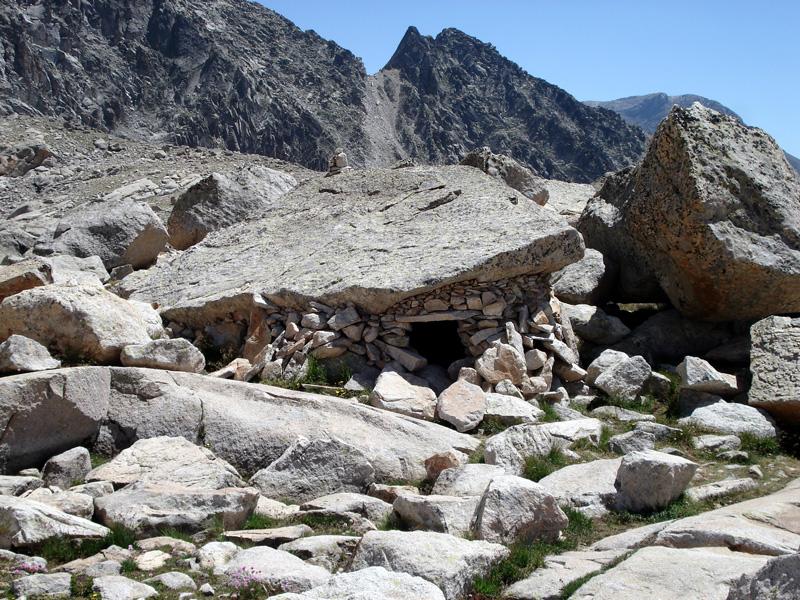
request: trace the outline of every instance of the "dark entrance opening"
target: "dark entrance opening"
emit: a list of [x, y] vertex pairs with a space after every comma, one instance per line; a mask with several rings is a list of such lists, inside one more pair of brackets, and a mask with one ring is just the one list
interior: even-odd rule
[[435, 322], [413, 323], [410, 338], [411, 347], [428, 360], [429, 364], [438, 365], [447, 369], [454, 361], [465, 358], [465, 349], [459, 337], [457, 321], [433, 321]]

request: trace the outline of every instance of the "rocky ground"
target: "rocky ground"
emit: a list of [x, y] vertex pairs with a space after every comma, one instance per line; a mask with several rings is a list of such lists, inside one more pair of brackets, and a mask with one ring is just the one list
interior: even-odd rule
[[[0, 122], [6, 145], [0, 153], [0, 251], [0, 580], [8, 597], [137, 598], [425, 599], [790, 599], [800, 595], [800, 462], [798, 458], [800, 321], [795, 317], [800, 260], [796, 220], [800, 183], [769, 137], [699, 107], [671, 112], [641, 163], [592, 187], [540, 179], [514, 160], [479, 149], [457, 166], [357, 170], [338, 154], [328, 174], [257, 156], [133, 142], [39, 118], [18, 117]], [[454, 343], [459, 357], [441, 364], [443, 348]], [[420, 338], [420, 323], [447, 325]], [[707, 268], [675, 269], [690, 259]]]

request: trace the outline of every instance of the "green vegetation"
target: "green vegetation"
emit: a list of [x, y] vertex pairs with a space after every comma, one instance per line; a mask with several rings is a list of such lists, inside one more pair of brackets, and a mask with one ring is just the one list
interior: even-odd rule
[[683, 495], [664, 509], [647, 514], [635, 514], [626, 512], [612, 513], [608, 517], [609, 521], [614, 524], [622, 525], [629, 527], [656, 523], [671, 520], [695, 516], [713, 507], [705, 503], [691, 501]]
[[345, 364], [340, 364], [335, 368], [323, 364], [314, 357], [310, 355], [306, 360], [306, 370], [303, 376], [288, 380], [282, 378], [262, 379], [261, 384], [295, 390], [303, 390], [305, 386], [320, 386], [320, 388], [312, 391], [339, 397], [350, 397], [364, 392], [354, 393], [343, 389], [344, 384], [352, 377], [351, 369]]
[[91, 578], [80, 575], [74, 575], [71, 577], [70, 588], [70, 596], [73, 598], [91, 598], [93, 593], [93, 581]]
[[628, 552], [610, 562], [597, 571], [588, 574], [569, 583], [563, 588], [560, 596], [561, 600], [566, 600], [572, 597], [572, 595], [586, 583], [593, 578], [611, 569], [630, 556], [632, 552]]
[[538, 481], [570, 463], [560, 448], [553, 447], [546, 456], [542, 457], [531, 456], [526, 459], [523, 471], [523, 476], [533, 481]]
[[470, 455], [468, 461], [469, 464], [477, 464], [485, 462], [485, 443], [481, 442], [478, 448], [475, 449]]
[[560, 419], [553, 405], [547, 402], [543, 402], [541, 405], [541, 409], [543, 410], [544, 414], [539, 422], [546, 423], [559, 421]]
[[756, 456], [774, 456], [781, 453], [781, 446], [777, 439], [773, 438], [761, 438], [750, 433], [743, 433], [738, 435], [741, 441], [741, 447], [740, 449]]
[[536, 541], [532, 543], [518, 543], [511, 546], [509, 556], [494, 566], [486, 576], [476, 578], [473, 582], [473, 587], [476, 599], [485, 600], [499, 598], [502, 591], [505, 587], [530, 575], [534, 570], [543, 566], [546, 556], [573, 550], [590, 541], [593, 531], [593, 521], [581, 513], [567, 508], [565, 512], [569, 519], [569, 523], [560, 540], [552, 542], [542, 541]]
[[121, 572], [124, 574], [128, 574], [133, 572], [137, 570], [137, 566], [135, 561], [131, 558], [127, 558], [122, 561], [121, 566]]
[[90, 453], [91, 466], [93, 469], [98, 467], [106, 463], [110, 460], [110, 457], [103, 455], [95, 453]]
[[64, 538], [51, 538], [43, 543], [38, 554], [48, 561], [60, 564], [74, 560], [91, 556], [110, 546], [115, 545], [125, 548], [135, 543], [135, 536], [133, 532], [121, 526], [113, 526], [110, 533], [103, 539], [89, 539], [77, 541]]

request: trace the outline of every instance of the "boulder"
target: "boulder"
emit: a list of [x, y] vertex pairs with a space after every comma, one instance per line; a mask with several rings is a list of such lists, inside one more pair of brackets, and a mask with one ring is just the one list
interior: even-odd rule
[[52, 240], [43, 240], [36, 248], [36, 252], [44, 254], [63, 254], [81, 257], [99, 256], [108, 270], [124, 265], [130, 265], [136, 268], [146, 268], [153, 264], [161, 251], [165, 248], [168, 240], [167, 231], [159, 218], [146, 203], [128, 200], [117, 202], [90, 203], [78, 210], [72, 211], [57, 224]]
[[341, 492], [316, 498], [301, 505], [300, 510], [304, 511], [323, 510], [335, 512], [349, 512], [359, 514], [377, 524], [382, 523], [392, 512], [392, 504], [374, 497], [350, 492]]
[[270, 595], [282, 592], [303, 592], [326, 583], [331, 577], [330, 572], [318, 566], [308, 564], [299, 558], [287, 552], [263, 546], [259, 546], [239, 551], [224, 567], [224, 571], [230, 581], [235, 582], [238, 578], [242, 580], [254, 580], [262, 584]]
[[440, 473], [432, 489], [432, 494], [447, 496], [473, 496], [482, 497], [491, 480], [507, 473], [501, 466], [478, 463], [470, 463], [456, 468], [446, 469]]
[[485, 460], [487, 464], [502, 467], [507, 474], [520, 475], [523, 471], [526, 459], [533, 457], [544, 457], [550, 452], [554, 444], [553, 436], [543, 427], [536, 425], [517, 425], [487, 439], [485, 447]]
[[209, 571], [215, 575], [219, 575], [223, 574], [226, 566], [241, 550], [237, 545], [231, 542], [210, 542], [197, 549], [195, 554], [198, 564], [201, 569]]
[[260, 218], [268, 211], [275, 200], [296, 186], [298, 182], [292, 175], [264, 167], [252, 166], [235, 175], [228, 176], [214, 172], [188, 188], [175, 202], [167, 223], [170, 242], [175, 248], [183, 250], [203, 240], [208, 233], [246, 221]]
[[747, 492], [757, 488], [758, 484], [754, 479], [748, 478], [743, 478], [739, 479], [727, 479], [700, 486], [688, 488], [686, 491], [686, 497], [691, 500], [697, 502], [701, 502], [720, 499], [730, 495]]
[[305, 502], [324, 495], [342, 492], [365, 493], [375, 477], [375, 470], [365, 454], [358, 449], [337, 439], [321, 439], [309, 440], [305, 438], [298, 438], [280, 457], [267, 467], [255, 473], [249, 483], [258, 488], [265, 496], [291, 499], [296, 502]]
[[393, 503], [394, 511], [408, 528], [414, 530], [433, 531], [458, 536], [465, 536], [470, 532], [480, 498], [472, 496], [451, 496], [402, 494]]
[[615, 483], [621, 459], [600, 459], [566, 466], [559, 469], [541, 479], [538, 483], [545, 491], [555, 497], [560, 506], [565, 506], [578, 510], [584, 514], [593, 518], [600, 517], [607, 513], [617, 493]]
[[173, 528], [192, 533], [200, 531], [218, 518], [226, 529], [239, 529], [254, 511], [258, 498], [258, 491], [252, 488], [227, 488], [211, 490], [191, 488], [165, 483], [156, 484], [134, 483], [110, 495], [95, 499], [96, 519], [109, 526], [121, 525], [141, 535], [154, 535], [164, 530]]
[[603, 346], [609, 346], [618, 342], [630, 333], [630, 329], [618, 318], [607, 314], [600, 308], [584, 304], [571, 305], [562, 303], [565, 312], [576, 335], [587, 342]]
[[335, 575], [325, 583], [301, 594], [292, 594], [273, 596], [273, 600], [356, 600], [360, 599], [379, 600], [446, 600], [439, 588], [424, 579], [403, 573], [392, 572], [380, 567], [369, 567], [354, 572]]
[[475, 362], [475, 368], [480, 376], [489, 383], [496, 384], [504, 380], [509, 380], [515, 385], [521, 384], [526, 376], [527, 366], [525, 356], [512, 346], [508, 344], [499, 343], [487, 349]]
[[83, 447], [76, 447], [51, 458], [46, 462], [42, 470], [42, 478], [47, 486], [57, 486], [63, 489], [83, 483], [91, 468], [91, 458], [88, 450]]
[[151, 586], [123, 576], [117, 575], [107, 575], [93, 579], [92, 588], [99, 596], [100, 600], [140, 600], [144, 598], [156, 597], [159, 595], [156, 589]]
[[372, 406], [412, 417], [433, 421], [437, 404], [435, 392], [429, 388], [411, 384], [397, 372], [387, 371], [380, 375], [368, 400]]
[[605, 551], [570, 551], [545, 557], [543, 566], [536, 569], [530, 576], [513, 584], [503, 592], [503, 598], [514, 600], [556, 600], [561, 598], [566, 587], [601, 571], [605, 567], [618, 560], [626, 552], [619, 550], [609, 550]]
[[664, 599], [690, 598], [706, 600], [725, 600], [730, 585], [742, 575], [757, 572], [764, 564], [767, 558], [718, 548], [677, 549], [656, 547], [648, 547], [637, 551], [633, 555], [612, 568], [591, 578], [570, 597], [575, 600], [639, 600], [643, 598]]
[[27, 476], [0, 476], [0, 495], [19, 496], [26, 492], [42, 487], [45, 483], [39, 477]]
[[[450, 283], [478, 278], [491, 280], [531, 273], [550, 273], [582, 257], [583, 246], [579, 233], [558, 217], [550, 214], [504, 184], [470, 166], [353, 170], [341, 173], [334, 178], [313, 179], [282, 196], [279, 203], [261, 218], [211, 233], [190, 252], [181, 254], [138, 277], [136, 273], [123, 279], [123, 287], [133, 298], [161, 304], [165, 318], [203, 327], [213, 311], [250, 303], [254, 291], [280, 306], [302, 306], [310, 297], [329, 306], [344, 306], [349, 301], [370, 314], [381, 314], [398, 301]], [[326, 266], [320, 270], [319, 257], [307, 252], [308, 247], [325, 248]], [[285, 244], [286, 239], [304, 239], [304, 244]], [[285, 265], [292, 265], [292, 277], [285, 278]], [[471, 244], [457, 243], [468, 238]]]
[[651, 374], [651, 368], [645, 359], [641, 356], [627, 357], [626, 357], [604, 370], [593, 380], [593, 385], [606, 392], [609, 396], [628, 401], [634, 400], [638, 397]]
[[747, 405], [725, 401], [715, 396], [716, 401], [709, 404], [701, 405], [691, 411], [689, 415], [679, 420], [682, 425], [693, 425], [701, 429], [722, 434], [737, 434], [748, 433], [760, 438], [774, 438], [777, 434], [773, 419], [764, 411]]
[[0, 339], [5, 340], [14, 334], [23, 335], [63, 354], [75, 356], [100, 363], [112, 363], [118, 361], [122, 348], [130, 344], [149, 342], [151, 338], [147, 324], [137, 308], [127, 301], [95, 285], [50, 285], [24, 291], [5, 299], [0, 305]]
[[800, 552], [790, 555], [773, 558], [769, 560], [755, 573], [743, 574], [732, 586], [726, 600], [750, 600], [758, 598], [768, 598], [772, 600], [792, 600], [800, 597]]
[[532, 403], [516, 397], [508, 395], [496, 393], [488, 393], [486, 396], [486, 408], [484, 419], [488, 421], [490, 420], [505, 425], [512, 425], [535, 422], [544, 415], [543, 411]]
[[[693, 318], [723, 321], [743, 320], [800, 311], [800, 229], [796, 217], [800, 208], [800, 179], [791, 168], [778, 145], [763, 131], [743, 125], [737, 118], [722, 115], [697, 103], [689, 108], [675, 107], [659, 126], [641, 163], [609, 180], [587, 207], [579, 225], [588, 245], [598, 249], [621, 265], [623, 275], [634, 266], [644, 273], [652, 273], [678, 310]], [[600, 212], [601, 205], [616, 215], [605, 228], [590, 216]]]
[[66, 539], [103, 538], [111, 532], [108, 528], [79, 517], [71, 515], [41, 502], [9, 496], [0, 496], [0, 549], [35, 547], [50, 539], [59, 538]]
[[281, 545], [313, 534], [313, 530], [308, 525], [302, 524], [279, 527], [260, 529], [229, 530], [224, 532], [223, 537], [227, 540], [240, 544], [266, 546], [276, 548]]
[[360, 540], [358, 536], [332, 535], [313, 535], [282, 544], [278, 549], [292, 554], [302, 559], [309, 564], [319, 566], [331, 572], [339, 571], [339, 567], [351, 559]]
[[477, 168], [489, 175], [504, 182], [510, 187], [518, 191], [541, 206], [545, 205], [549, 198], [549, 193], [544, 184], [545, 180], [538, 177], [528, 168], [506, 155], [493, 153], [489, 147], [472, 150], [461, 160], [460, 164]]
[[12, 296], [22, 291], [46, 285], [53, 282], [51, 266], [43, 260], [35, 258], [29, 258], [13, 264], [0, 266], [0, 301], [7, 297]]
[[624, 423], [647, 422], [654, 422], [656, 419], [654, 415], [644, 414], [640, 412], [611, 405], [605, 405], [592, 410], [590, 414], [594, 417], [613, 419]]
[[457, 431], [462, 432], [474, 430], [483, 420], [487, 406], [486, 394], [479, 386], [469, 383], [463, 380], [459, 380], [451, 385], [440, 394], [436, 408], [437, 414], [440, 419], [449, 423], [455, 427]]
[[800, 424], [800, 365], [797, 358], [800, 354], [800, 318], [776, 317], [769, 317], [754, 324], [750, 331], [751, 342], [750, 367], [752, 381], [748, 396], [748, 400], [751, 405], [766, 410], [779, 419], [791, 424]]
[[52, 357], [46, 347], [36, 341], [20, 335], [11, 335], [4, 342], [0, 343], [0, 373], [13, 373], [32, 372], [60, 368], [61, 362]]
[[688, 356], [677, 366], [677, 372], [681, 379], [681, 388], [719, 395], [734, 395], [739, 392], [736, 376], [718, 372], [707, 361], [696, 357]]
[[582, 259], [558, 271], [551, 276], [551, 282], [555, 295], [563, 302], [581, 305], [601, 305], [611, 291], [616, 273], [616, 267], [606, 262], [602, 254], [595, 249], [587, 248]]
[[648, 543], [679, 548], [706, 547], [724, 547], [741, 552], [773, 556], [795, 553], [800, 545], [800, 533], [796, 525], [800, 516], [800, 480], [795, 480], [782, 490], [769, 495], [738, 503], [667, 523], [653, 535]]
[[11, 376], [0, 379], [0, 440], [0, 472], [14, 472], [35, 465], [40, 465], [54, 455], [94, 439], [108, 412], [110, 379], [108, 370], [100, 367], [80, 367]]
[[471, 590], [474, 578], [488, 573], [492, 566], [507, 556], [509, 551], [501, 545], [482, 541], [469, 541], [447, 534], [431, 532], [374, 531], [366, 534], [359, 545], [349, 570], [356, 571], [369, 567], [380, 566], [389, 570], [420, 577], [436, 585], [444, 594], [446, 600], [463, 600]]
[[168, 483], [190, 488], [209, 490], [240, 486], [244, 484], [235, 468], [224, 460], [215, 456], [209, 449], [198, 446], [181, 437], [160, 436], [137, 441], [112, 459], [89, 472], [86, 478], [89, 481], [108, 481], [118, 488], [134, 482]]
[[147, 584], [157, 584], [168, 590], [177, 591], [193, 591], [197, 589], [197, 585], [189, 575], [175, 571], [163, 573], [143, 581]]
[[158, 339], [142, 344], [134, 344], [126, 346], [121, 350], [120, 361], [124, 366], [135, 367], [140, 367], [199, 373], [205, 369], [205, 359], [203, 354], [188, 340], [181, 338], [175, 339]]
[[623, 455], [638, 451], [651, 450], [655, 448], [655, 436], [647, 432], [634, 430], [625, 433], [612, 436], [609, 440], [609, 449], [613, 452], [617, 454]]
[[568, 523], [568, 518], [558, 506], [556, 499], [540, 485], [532, 481], [511, 475], [503, 475], [493, 479], [483, 494], [476, 514], [475, 531], [479, 538], [487, 541], [508, 544], [519, 542], [531, 542], [535, 540], [556, 541]]
[[12, 590], [17, 598], [69, 598], [72, 596], [71, 591], [71, 575], [67, 573], [56, 573], [46, 574], [42, 573], [25, 576], [14, 580], [12, 586]]
[[634, 512], [652, 512], [664, 508], [681, 496], [696, 472], [698, 465], [686, 459], [653, 450], [631, 452], [622, 458], [615, 481], [617, 493], [614, 503], [615, 510]]
[[695, 449], [712, 452], [738, 450], [741, 445], [741, 440], [738, 436], [732, 435], [722, 435], [706, 434], [698, 436], [692, 438], [692, 445]]

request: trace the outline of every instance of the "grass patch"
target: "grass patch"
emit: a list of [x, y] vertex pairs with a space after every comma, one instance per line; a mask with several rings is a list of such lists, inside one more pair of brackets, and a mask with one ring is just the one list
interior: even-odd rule
[[611, 396], [606, 399], [606, 404], [611, 406], [642, 413], [651, 414], [655, 409], [657, 402], [654, 396], [650, 395], [646, 395], [638, 399], [633, 399], [633, 400], [622, 398], [618, 396]]
[[554, 422], [561, 421], [553, 405], [547, 402], [545, 402], [540, 406], [544, 413], [543, 417], [538, 421], [544, 423]]
[[173, 527], [174, 528], [167, 528], [159, 530], [159, 535], [165, 537], [181, 540], [187, 542], [192, 543], [192, 536], [185, 532], [177, 529]]
[[93, 469], [98, 467], [110, 461], [111, 457], [96, 453], [90, 453], [90, 458], [91, 466]]
[[569, 461], [560, 448], [553, 447], [545, 457], [528, 457], [525, 461], [523, 472], [524, 477], [533, 481], [537, 482], [557, 470], [569, 464]]
[[132, 558], [127, 558], [122, 561], [121, 566], [121, 572], [124, 574], [128, 574], [136, 571], [137, 567], [136, 563]]
[[567, 527], [562, 533], [562, 538], [554, 542], [538, 541], [531, 543], [518, 543], [509, 547], [510, 553], [508, 557], [496, 564], [486, 576], [473, 579], [474, 599], [479, 600], [486, 600], [499, 598], [502, 590], [513, 583], [529, 576], [534, 570], [543, 566], [547, 555], [557, 554], [576, 549], [590, 539], [593, 529], [593, 521], [581, 513], [567, 508], [565, 512], [570, 520]]
[[259, 383], [276, 387], [301, 391], [304, 385], [314, 385], [335, 388], [330, 390], [323, 389], [315, 390], [315, 392], [338, 397], [351, 397], [354, 393], [342, 388], [353, 375], [350, 369], [346, 364], [341, 364], [335, 369], [323, 364], [313, 356], [308, 356], [306, 360], [306, 368], [304, 376], [287, 380], [282, 378], [262, 379]]
[[95, 555], [109, 546], [114, 545], [126, 548], [134, 544], [136, 539], [134, 532], [121, 526], [113, 526], [110, 533], [106, 537], [101, 539], [69, 540], [65, 538], [52, 538], [47, 540], [41, 545], [38, 554], [48, 561], [60, 564]]
[[485, 462], [485, 443], [481, 442], [478, 448], [477, 448], [469, 455], [468, 462], [470, 464], [480, 464]]
[[684, 496], [682, 496], [660, 511], [644, 514], [637, 514], [626, 512], [611, 513], [607, 518], [613, 523], [628, 526], [636, 526], [649, 524], [695, 516], [713, 507], [708, 504], [700, 502], [695, 502], [690, 500]]
[[72, 575], [70, 583], [70, 596], [73, 598], [79, 598], [83, 597], [90, 598], [93, 593], [93, 581], [91, 578], [81, 575]]
[[754, 455], [767, 456], [774, 456], [781, 453], [781, 446], [777, 439], [773, 438], [761, 438], [750, 433], [742, 433], [738, 435], [741, 441], [741, 445], [740, 449]]
[[510, 425], [503, 423], [498, 417], [485, 417], [481, 424], [481, 428], [484, 434], [488, 436], [495, 435], [504, 431], [510, 427]]
[[280, 520], [270, 517], [264, 515], [252, 514], [246, 521], [242, 527], [242, 529], [248, 530], [257, 529], [268, 529], [280, 527], [287, 525], [286, 521]]

